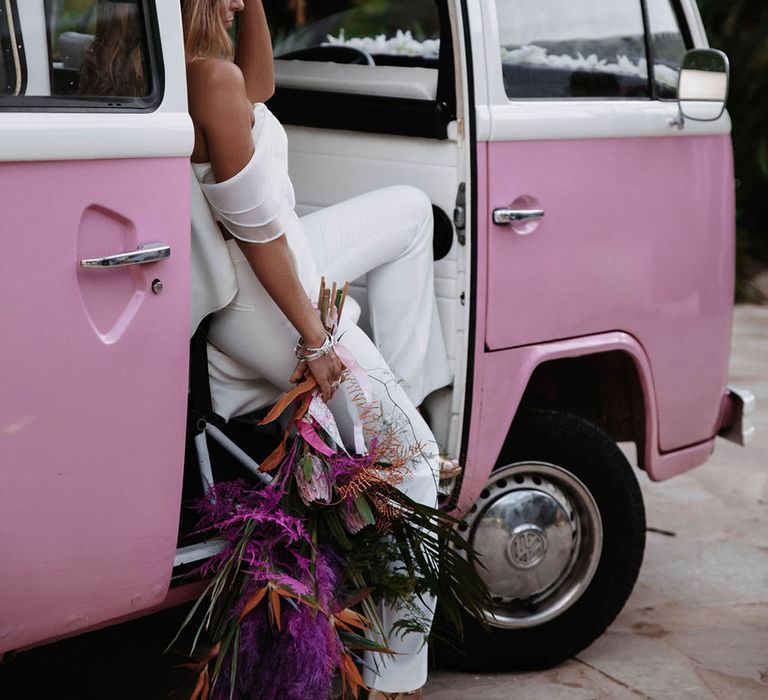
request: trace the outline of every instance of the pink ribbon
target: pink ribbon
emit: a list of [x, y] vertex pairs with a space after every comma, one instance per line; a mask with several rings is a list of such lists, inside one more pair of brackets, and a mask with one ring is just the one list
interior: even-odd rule
[[370, 406], [373, 402], [373, 391], [371, 382], [367, 372], [361, 367], [352, 354], [343, 344], [337, 342], [334, 346], [335, 353], [355, 379], [366, 400], [366, 406]]
[[335, 450], [326, 444], [317, 433], [312, 424], [304, 420], [298, 422], [297, 428], [304, 440], [320, 453], [326, 456], [331, 456], [335, 454]]
[[[343, 344], [337, 342], [334, 346], [335, 353], [347, 369], [358, 386], [365, 400], [365, 407], [368, 408], [373, 404], [373, 391], [371, 382], [368, 373], [361, 367], [352, 354]], [[359, 412], [355, 415], [352, 415], [355, 444], [355, 452], [362, 455], [369, 453], [365, 441], [361, 417]]]

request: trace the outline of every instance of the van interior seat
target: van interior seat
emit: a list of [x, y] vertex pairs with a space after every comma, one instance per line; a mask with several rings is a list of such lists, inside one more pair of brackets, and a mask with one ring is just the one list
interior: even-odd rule
[[62, 63], [62, 67], [66, 69], [79, 70], [82, 64], [84, 55], [94, 41], [94, 35], [70, 31], [62, 33], [59, 38], [59, 44]]

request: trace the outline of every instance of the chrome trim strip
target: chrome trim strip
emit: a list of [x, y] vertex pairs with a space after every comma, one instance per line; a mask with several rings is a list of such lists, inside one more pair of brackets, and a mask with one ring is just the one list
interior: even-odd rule
[[10, 0], [5, 0], [5, 8], [6, 18], [9, 36], [9, 44], [11, 49], [14, 65], [14, 71], [15, 83], [13, 95], [19, 97], [22, 85], [22, 76], [20, 58], [20, 45], [17, 39], [15, 27], [16, 18], [12, 10], [11, 4]]
[[217, 539], [217, 540], [206, 541], [177, 549], [173, 564], [174, 568], [184, 565], [208, 559], [214, 556], [222, 551], [226, 544], [224, 540]]

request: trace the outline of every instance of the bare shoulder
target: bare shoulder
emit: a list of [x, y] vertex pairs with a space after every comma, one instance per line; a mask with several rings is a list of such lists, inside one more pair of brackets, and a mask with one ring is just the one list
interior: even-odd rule
[[195, 145], [192, 156], [195, 162], [211, 162], [216, 182], [222, 182], [242, 170], [251, 158], [253, 151], [252, 129], [253, 107], [248, 97], [242, 72], [238, 66], [232, 62], [218, 59], [202, 59], [191, 63], [187, 67], [189, 110], [195, 129]]
[[226, 114], [231, 115], [250, 112], [250, 105], [247, 96], [244, 78], [240, 68], [233, 62], [221, 59], [208, 58], [197, 60], [187, 65], [187, 74], [190, 112], [194, 120], [204, 122], [211, 118], [217, 118]]
[[187, 65], [187, 72], [190, 83], [196, 88], [208, 90], [224, 87], [230, 89], [245, 85], [242, 71], [234, 62], [217, 58], [204, 58], [193, 61]]

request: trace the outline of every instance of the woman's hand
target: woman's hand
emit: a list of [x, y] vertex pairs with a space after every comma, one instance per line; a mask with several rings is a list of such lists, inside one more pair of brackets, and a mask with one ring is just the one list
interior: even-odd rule
[[335, 393], [343, 378], [343, 369], [341, 363], [332, 349], [328, 354], [310, 362], [300, 361], [297, 365], [290, 379], [291, 383], [299, 383], [309, 374], [315, 378], [322, 393], [323, 398], [327, 403]]

